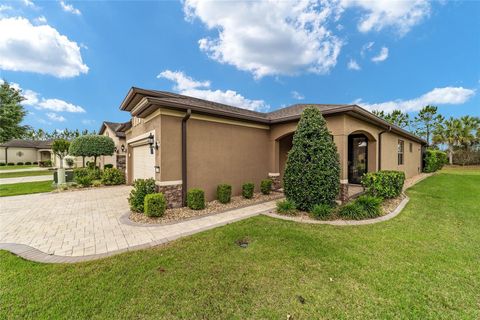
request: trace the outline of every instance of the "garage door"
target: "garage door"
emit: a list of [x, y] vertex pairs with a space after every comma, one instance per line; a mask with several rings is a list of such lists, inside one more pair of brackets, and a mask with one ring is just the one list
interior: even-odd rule
[[151, 154], [149, 145], [138, 146], [133, 148], [133, 179], [140, 179], [155, 178], [155, 154]]

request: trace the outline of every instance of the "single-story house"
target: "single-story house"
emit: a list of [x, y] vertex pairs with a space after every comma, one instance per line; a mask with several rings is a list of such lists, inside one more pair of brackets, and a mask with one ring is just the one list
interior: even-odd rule
[[109, 122], [105, 121], [102, 124], [98, 134], [108, 136], [114, 141], [115, 145], [115, 153], [111, 156], [100, 156], [100, 166], [103, 167], [107, 164], [112, 164], [113, 166], [122, 170], [125, 170], [126, 166], [126, 138], [125, 131], [131, 128], [131, 122], [121, 123]]
[[217, 185], [223, 183], [231, 184], [233, 195], [241, 195], [241, 185], [246, 182], [255, 182], [257, 191], [261, 180], [270, 177], [274, 182], [274, 188], [280, 188], [288, 152], [292, 145], [292, 138], [303, 110], [310, 105], [319, 108], [326, 120], [328, 128], [338, 149], [341, 168], [341, 201], [348, 198], [350, 188], [357, 188], [363, 173], [381, 170], [403, 170], [408, 178], [420, 173], [422, 169], [422, 151], [425, 141], [414, 135], [385, 121], [357, 105], [349, 104], [298, 104], [266, 113], [243, 109], [209, 101], [162, 91], [148, 90], [132, 87], [120, 105], [120, 109], [131, 113], [131, 128], [125, 131], [127, 149], [126, 166], [127, 183], [131, 183], [137, 178], [154, 178], [159, 190], [165, 193], [170, 206], [181, 206], [185, 201], [186, 191], [197, 187], [204, 190], [208, 201], [214, 199]]
[[54, 141], [49, 140], [45, 141], [41, 141], [17, 139], [13, 139], [0, 145], [0, 163], [6, 163], [31, 162], [30, 163], [50, 160], [50, 161], [54, 162], [55, 158], [52, 151], [52, 142]]

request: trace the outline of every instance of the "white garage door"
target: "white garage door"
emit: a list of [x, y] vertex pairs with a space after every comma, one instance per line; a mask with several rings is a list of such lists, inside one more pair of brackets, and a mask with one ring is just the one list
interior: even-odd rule
[[151, 154], [149, 145], [138, 146], [133, 148], [133, 179], [140, 179], [155, 178], [155, 154]]

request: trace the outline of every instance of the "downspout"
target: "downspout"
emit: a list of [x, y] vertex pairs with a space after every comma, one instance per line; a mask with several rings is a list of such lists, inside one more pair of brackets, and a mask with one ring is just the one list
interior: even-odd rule
[[9, 164], [8, 163], [8, 147], [5, 147], [5, 165]]
[[187, 190], [187, 122], [191, 115], [191, 109], [188, 109], [186, 114], [185, 115], [182, 120], [182, 205], [186, 207]]
[[382, 147], [382, 134], [386, 132], [390, 132], [391, 130], [391, 126], [388, 126], [388, 130], [384, 130], [380, 132], [379, 131], [378, 138], [378, 171], [382, 170], [381, 169]]

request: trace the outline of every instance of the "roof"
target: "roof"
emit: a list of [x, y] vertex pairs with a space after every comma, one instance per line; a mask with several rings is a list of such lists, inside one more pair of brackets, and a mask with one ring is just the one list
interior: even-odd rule
[[33, 140], [17, 139], [13, 139], [0, 145], [0, 147], [12, 147], [25, 148], [46, 149], [51, 149], [52, 144], [53, 140], [40, 141], [42, 140]]
[[107, 127], [113, 131], [117, 137], [121, 138], [125, 138], [125, 131], [129, 129], [131, 126], [131, 122], [129, 121], [124, 123], [120, 123], [104, 121], [99, 131], [99, 134], [101, 134], [105, 131], [106, 127]]
[[270, 112], [261, 112], [244, 109], [219, 103], [159, 90], [149, 90], [132, 87], [120, 105], [121, 110], [128, 111], [134, 116], [141, 118], [146, 117], [160, 107], [170, 108], [184, 110], [190, 109], [194, 112], [206, 114], [212, 114], [216, 116], [243, 120], [270, 125], [271, 124], [293, 121], [299, 119], [304, 109], [308, 107], [314, 107], [319, 109], [323, 115], [346, 113], [384, 128], [426, 145], [426, 141], [407, 131], [390, 123], [355, 104], [297, 104]]

